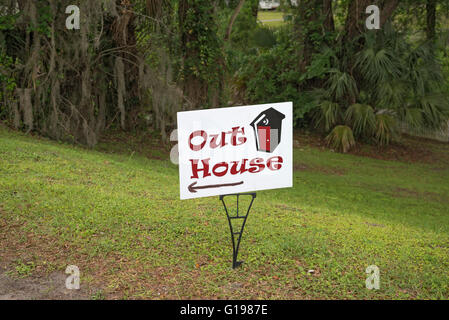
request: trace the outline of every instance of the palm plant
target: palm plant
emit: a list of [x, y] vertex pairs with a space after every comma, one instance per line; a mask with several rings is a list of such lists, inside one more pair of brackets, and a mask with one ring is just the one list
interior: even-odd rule
[[356, 137], [371, 136], [375, 128], [376, 124], [376, 120], [373, 108], [369, 105], [363, 104], [354, 104], [347, 108], [345, 115], [345, 120], [348, 125], [352, 128], [354, 133]]
[[326, 141], [328, 145], [337, 150], [345, 153], [351, 149], [355, 145], [355, 141], [352, 130], [350, 127], [343, 125], [337, 125], [326, 138]]
[[325, 84], [325, 93], [321, 95], [321, 102], [316, 104], [313, 118], [315, 125], [330, 133], [326, 139], [329, 144], [337, 149], [345, 151], [353, 145], [350, 137], [372, 141], [378, 145], [385, 146], [398, 137], [399, 125], [402, 121], [415, 128], [440, 128], [443, 123], [449, 119], [449, 100], [447, 94], [444, 90], [444, 81], [440, 66], [432, 48], [429, 44], [425, 43], [415, 47], [408, 43], [401, 34], [394, 31], [391, 26], [387, 26], [382, 32], [369, 33], [365, 35], [363, 48], [353, 56], [353, 63], [348, 63], [349, 57], [343, 57], [339, 60], [334, 58], [339, 54], [333, 55], [330, 68], [327, 72], [328, 79]]
[[346, 97], [353, 98], [357, 96], [358, 90], [356, 82], [352, 75], [347, 72], [341, 71], [337, 68], [332, 68], [334, 69], [329, 70], [329, 78], [327, 82], [328, 87], [330, 94], [330, 96], [337, 100], [344, 99]]
[[319, 104], [319, 108], [316, 111], [313, 116], [316, 128], [320, 127], [324, 129], [327, 133], [340, 121], [341, 117], [341, 109], [339, 104], [328, 100], [324, 100]]
[[379, 113], [375, 115], [376, 123], [376, 127], [374, 135], [375, 140], [378, 145], [383, 146], [388, 145], [391, 141], [396, 135], [397, 131], [397, 123], [395, 117], [390, 113], [384, 111]]
[[376, 84], [388, 81], [389, 79], [400, 77], [401, 73], [401, 65], [394, 53], [387, 48], [376, 49], [375, 47], [370, 46], [356, 55], [356, 59], [355, 68], [358, 69], [361, 74], [368, 84]]

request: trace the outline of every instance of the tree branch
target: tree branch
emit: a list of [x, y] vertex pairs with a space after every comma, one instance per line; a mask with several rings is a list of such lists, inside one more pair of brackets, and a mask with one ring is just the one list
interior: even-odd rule
[[245, 1], [246, 0], [240, 0], [240, 1], [233, 14], [228, 25], [226, 33], [224, 40], [227, 41], [231, 38], [230, 37], [232, 30], [233, 25], [238, 15], [242, 8]]

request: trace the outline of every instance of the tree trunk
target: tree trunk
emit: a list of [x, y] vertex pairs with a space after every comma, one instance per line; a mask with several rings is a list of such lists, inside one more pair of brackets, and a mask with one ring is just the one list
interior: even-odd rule
[[345, 27], [345, 36], [347, 40], [351, 40], [363, 33], [364, 29], [364, 24], [366, 17], [365, 11], [368, 6], [372, 4], [373, 0], [351, 0], [349, 3], [347, 17]]
[[234, 12], [229, 22], [226, 33], [225, 37], [225, 41], [228, 41], [230, 38], [232, 30], [233, 25], [236, 19], [244, 4], [245, 0], [240, 0], [239, 3], [234, 11]]
[[[181, 42], [181, 55], [182, 59], [181, 72], [181, 82], [184, 95], [188, 103], [187, 108], [192, 109], [203, 107], [209, 103], [214, 95], [214, 90], [218, 88], [220, 74], [224, 67], [219, 67], [222, 58], [219, 41], [216, 31], [217, 27], [212, 4], [207, 0], [179, 0], [178, 14]], [[204, 53], [203, 46], [208, 45], [208, 50]]]
[[250, 0], [251, 2], [251, 7], [252, 15], [255, 21], [257, 22], [258, 14], [259, 4], [259, 0]]
[[320, 19], [323, 7], [323, 0], [306, 0], [308, 1], [303, 1], [299, 7], [299, 13], [295, 23], [295, 27], [298, 39], [302, 45], [299, 51], [299, 65], [301, 72], [305, 72], [308, 65], [310, 64], [312, 56], [315, 50], [313, 40], [313, 34], [322, 32]]
[[324, 27], [327, 32], [331, 32], [335, 31], [335, 26], [333, 13], [332, 4], [332, 0], [323, 0], [323, 12], [325, 16], [325, 18]]
[[381, 7], [381, 11], [380, 24], [382, 28], [386, 22], [391, 18], [394, 12], [398, 6], [399, 4], [399, 0], [387, 0], [384, 6]]
[[183, 76], [184, 78], [182, 82], [183, 93], [189, 102], [188, 109], [194, 109], [206, 102], [207, 92], [207, 83], [188, 69], [192, 67], [186, 63], [189, 60], [195, 59], [198, 57], [199, 53], [196, 48], [189, 45], [189, 44], [197, 41], [197, 33], [192, 29], [188, 30], [186, 23], [188, 11], [191, 9], [195, 12], [197, 11], [195, 4], [188, 0], [179, 0], [178, 14], [179, 24], [181, 31], [181, 40], [182, 56], [183, 70], [184, 68]]
[[436, 36], [436, 0], [427, 0], [426, 6], [427, 18], [427, 25], [426, 29], [427, 39], [430, 41], [434, 40]]

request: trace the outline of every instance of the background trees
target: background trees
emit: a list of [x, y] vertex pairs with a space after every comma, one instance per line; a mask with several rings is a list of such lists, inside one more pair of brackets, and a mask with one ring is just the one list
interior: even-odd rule
[[[1, 82], [0, 117], [18, 129], [37, 132], [54, 138], [94, 145], [105, 130], [115, 128], [123, 130], [150, 129], [158, 131], [165, 142], [169, 132], [176, 127], [176, 112], [180, 110], [223, 106], [248, 103], [259, 103], [294, 100], [296, 126], [308, 126], [326, 133], [329, 143], [345, 151], [359, 139], [384, 146], [396, 138], [400, 124], [406, 123], [411, 126], [437, 128], [448, 119], [449, 63], [448, 53], [449, 5], [448, 0], [372, 0], [301, 0], [296, 8], [287, 1], [282, 2], [285, 23], [276, 28], [269, 28], [257, 21], [257, 0], [117, 0], [79, 1], [82, 17], [81, 30], [66, 30], [65, 25], [67, 1], [31, 0], [3, 0], [0, 10], [0, 78]], [[365, 30], [366, 6], [377, 4], [381, 11], [381, 30]]]
[[[256, 66], [246, 66], [241, 69], [243, 78], [250, 87], [245, 90], [250, 101], [262, 101], [260, 87], [277, 99], [288, 98], [294, 99], [297, 124], [314, 124], [315, 128], [326, 133], [329, 144], [343, 151], [348, 150], [358, 140], [385, 146], [397, 137], [401, 126], [440, 128], [448, 119], [447, 77], [442, 68], [446, 62], [447, 43], [442, 42], [447, 36], [444, 31], [449, 27], [443, 1], [426, 3], [416, 2], [354, 0], [350, 1], [302, 1], [296, 11], [296, 20], [292, 27], [296, 42], [287, 40], [292, 47], [280, 43], [256, 58]], [[381, 30], [365, 30], [366, 6], [374, 3], [379, 6], [381, 13]], [[294, 54], [298, 59], [297, 73], [289, 69], [291, 62], [286, 66], [279, 60], [288, 61], [289, 56], [281, 55], [293, 47], [297, 49], [286, 55]], [[438, 31], [431, 26], [438, 26], [435, 12], [440, 12], [441, 23]], [[292, 75], [291, 83], [279, 82], [288, 74]], [[249, 78], [255, 74], [266, 81], [258, 81]], [[278, 31], [278, 40], [292, 38], [281, 36], [283, 31]], [[420, 10], [421, 14], [415, 17], [410, 12]], [[286, 88], [295, 88], [286, 94]], [[410, 20], [403, 21], [404, 16]]]
[[[138, 76], [140, 53], [137, 49], [136, 30], [136, 18], [129, 1], [114, 2], [84, 1], [80, 3], [80, 9], [83, 14], [81, 20], [82, 26], [80, 30], [66, 30], [65, 25], [65, 8], [73, 2], [67, 1], [31, 1], [25, 0], [17, 2], [10, 0], [3, 8], [2, 20], [3, 37], [1, 55], [11, 60], [9, 72], [4, 70], [3, 74], [13, 79], [14, 88], [4, 88], [4, 99], [1, 106], [3, 110], [8, 109], [16, 128], [23, 128], [28, 131], [34, 130], [57, 139], [66, 138], [89, 145], [97, 144], [99, 134], [113, 121], [123, 129], [131, 128], [134, 124], [136, 104], [141, 100], [139, 88], [144, 86]], [[17, 4], [19, 9], [18, 14], [13, 11]]]

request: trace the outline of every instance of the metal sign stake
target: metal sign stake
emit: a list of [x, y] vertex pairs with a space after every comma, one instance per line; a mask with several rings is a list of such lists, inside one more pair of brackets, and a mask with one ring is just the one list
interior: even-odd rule
[[[244, 262], [242, 261], [237, 261], [238, 252], [242, 236], [246, 222], [248, 216], [254, 200], [256, 197], [256, 193], [240, 193], [238, 194], [219, 195], [219, 198], [222, 202], [227, 216], [230, 229], [231, 237], [233, 248], [233, 262], [232, 266], [234, 270]], [[230, 216], [227, 207], [225, 203], [224, 198], [230, 196], [236, 196], [237, 205], [236, 216]], [[245, 216], [239, 215], [239, 196], [251, 196], [252, 198]], [[243, 223], [239, 232], [234, 232], [232, 224], [232, 219], [243, 219]], [[238, 237], [236, 242], [235, 236], [239, 236]]]

